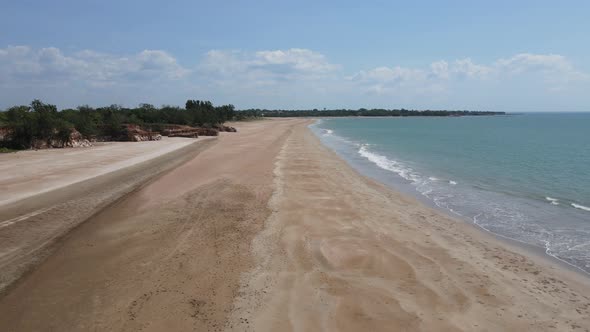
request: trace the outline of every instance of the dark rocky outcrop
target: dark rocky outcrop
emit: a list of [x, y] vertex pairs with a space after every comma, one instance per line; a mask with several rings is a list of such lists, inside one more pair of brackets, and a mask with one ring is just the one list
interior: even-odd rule
[[228, 126], [220, 125], [216, 125], [214, 128], [218, 130], [220, 132], [237, 132], [236, 128]]
[[218, 136], [219, 132], [217, 129], [213, 128], [210, 128], [200, 127], [195, 129], [199, 130], [198, 131], [199, 135], [204, 136]]
[[205, 127], [194, 127], [183, 125], [165, 125], [162, 131], [163, 136], [176, 137], [187, 137], [210, 136], [218, 136], [220, 130], [216, 127], [211, 128]]
[[162, 135], [170, 137], [178, 137], [197, 138], [198, 136], [198, 130], [195, 128], [189, 126], [183, 125], [166, 125], [162, 130]]

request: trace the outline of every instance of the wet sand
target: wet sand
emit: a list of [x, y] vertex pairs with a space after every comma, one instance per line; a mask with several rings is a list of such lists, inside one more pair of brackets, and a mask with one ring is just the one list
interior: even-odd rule
[[225, 134], [184, 162], [105, 208], [59, 240], [53, 253], [0, 298], [0, 331], [226, 331], [507, 331], [518, 330], [551, 331], [584, 331], [590, 329], [590, 288], [587, 280], [546, 261], [526, 255], [477, 230], [359, 175], [325, 146], [306, 128], [311, 121], [282, 119], [238, 124], [238, 134]]

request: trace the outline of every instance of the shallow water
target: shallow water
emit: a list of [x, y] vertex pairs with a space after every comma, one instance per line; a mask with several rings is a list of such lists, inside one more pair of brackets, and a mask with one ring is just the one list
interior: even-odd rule
[[410, 118], [338, 118], [322, 119], [310, 127], [326, 143], [362, 173], [466, 219], [495, 234], [542, 248], [550, 255], [590, 274], [590, 114], [557, 114], [553, 113], [482, 117]]

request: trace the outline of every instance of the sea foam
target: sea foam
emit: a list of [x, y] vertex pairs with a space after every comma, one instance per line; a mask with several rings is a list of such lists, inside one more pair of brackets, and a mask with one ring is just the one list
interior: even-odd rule
[[579, 204], [573, 203], [571, 203], [571, 206], [575, 208], [587, 211], [590, 211], [590, 207], [584, 206]]
[[[359, 165], [361, 172], [369, 162], [373, 167], [398, 176], [403, 180], [399, 188], [405, 190], [411, 188], [436, 206], [461, 216], [485, 230], [503, 237], [545, 249], [548, 255], [572, 265], [590, 274], [590, 227], [587, 221], [590, 210], [589, 202], [567, 196], [573, 191], [580, 191], [586, 198], [588, 186], [584, 178], [560, 179], [556, 182], [549, 176], [543, 176], [543, 169], [538, 169], [539, 174], [520, 167], [531, 162], [527, 153], [506, 156], [507, 149], [492, 134], [484, 147], [465, 138], [474, 133], [472, 129], [460, 131], [444, 121], [432, 121], [432, 128], [425, 128], [426, 121], [409, 121], [402, 123], [396, 120], [370, 119], [329, 119], [334, 133], [330, 135], [325, 127], [314, 132], [343, 152], [342, 156], [353, 164]], [[498, 119], [498, 123], [480, 118], [468, 118], [473, 124], [482, 128], [506, 128], [501, 124], [507, 120], [525, 123], [544, 119], [529, 117]], [[460, 163], [448, 163], [437, 165], [439, 155], [456, 155], [462, 158]], [[368, 171], [370, 175], [397, 186], [399, 182], [381, 172]], [[445, 144], [433, 142], [429, 135], [433, 127], [447, 139]], [[573, 145], [564, 146], [557, 144], [564, 151], [575, 155], [588, 152]], [[520, 137], [524, 129], [535, 126], [525, 126], [513, 131], [514, 138]], [[511, 177], [524, 174], [518, 187], [514, 185]], [[547, 169], [557, 169], [559, 165], [555, 165], [548, 159]], [[542, 145], [551, 148], [554, 141], [548, 140]], [[437, 153], [431, 154], [433, 146], [437, 148]], [[584, 172], [571, 172], [572, 177]], [[524, 151], [528, 150], [526, 145], [519, 146]], [[543, 192], [548, 186], [555, 190]], [[475, 153], [466, 153], [466, 147]], [[547, 128], [553, 128], [550, 120]], [[366, 161], [358, 163], [358, 157]], [[483, 158], [489, 162], [480, 163]], [[489, 173], [486, 167], [495, 172]]]
[[381, 168], [395, 173], [399, 175], [403, 178], [409, 181], [414, 182], [418, 180], [418, 176], [415, 174], [413, 174], [411, 169], [406, 167], [395, 161], [391, 160], [384, 156], [373, 152], [368, 149], [366, 144], [362, 144], [358, 151], [359, 154], [375, 164], [376, 165]]

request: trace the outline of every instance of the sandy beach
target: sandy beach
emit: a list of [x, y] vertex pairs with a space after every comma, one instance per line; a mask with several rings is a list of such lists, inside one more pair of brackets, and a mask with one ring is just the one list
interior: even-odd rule
[[[0, 284], [0, 331], [505, 331], [590, 331], [590, 284], [585, 277], [521, 250], [362, 176], [321, 143], [307, 127], [312, 119], [282, 119], [235, 123], [239, 133], [224, 133], [216, 139], [148, 147], [130, 153], [126, 150], [60, 150], [19, 153], [9, 159], [0, 155], [0, 169], [5, 171], [0, 179]], [[84, 159], [89, 166], [101, 159], [103, 165], [85, 173], [75, 171]], [[59, 167], [39, 167], [40, 160], [49, 163], [70, 154]]]
[[198, 140], [175, 138], [155, 142], [127, 143], [103, 143], [91, 148], [30, 151], [0, 155], [0, 185], [1, 189], [0, 217], [0, 294], [4, 293], [9, 286], [22, 275], [28, 272], [46, 257], [59, 245], [61, 238], [78, 225], [109, 205], [148, 182], [156, 176], [185, 162], [216, 141], [206, 138]]
[[[51, 149], [8, 154], [3, 155], [0, 159], [0, 185], [4, 190], [0, 194], [0, 207], [31, 196], [50, 191], [137, 164], [163, 155], [193, 143], [193, 139], [166, 137], [159, 141], [148, 141], [131, 144], [127, 142], [117, 142], [95, 143], [94, 147], [87, 149]], [[211, 138], [203, 137], [201, 141]]]

